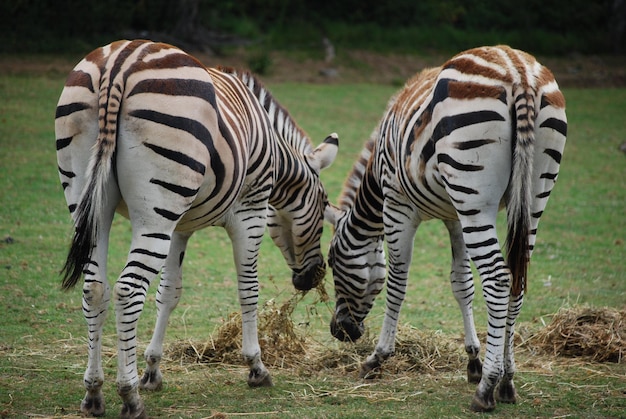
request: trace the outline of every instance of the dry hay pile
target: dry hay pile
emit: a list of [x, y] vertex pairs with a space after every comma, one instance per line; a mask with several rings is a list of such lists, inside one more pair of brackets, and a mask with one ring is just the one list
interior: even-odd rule
[[[262, 351], [264, 363], [272, 366], [289, 367], [299, 360], [306, 351], [305, 346], [305, 338], [295, 330], [291, 316], [301, 296], [300, 294], [294, 294], [291, 298], [280, 306], [273, 300], [267, 301], [258, 313], [258, 326], [259, 342]], [[230, 364], [240, 364], [242, 360], [241, 350], [242, 336], [242, 322], [240, 312], [230, 314], [229, 318], [223, 323], [211, 337], [209, 341], [200, 345], [189, 342], [179, 344], [170, 349], [170, 356], [177, 358], [178, 357], [195, 362], [208, 363], [216, 362]]]
[[[360, 369], [361, 362], [373, 351], [377, 339], [366, 334], [357, 343], [320, 342], [305, 333], [302, 329], [294, 325], [292, 315], [303, 294], [297, 293], [281, 305], [271, 299], [259, 310], [258, 321], [259, 342], [263, 355], [263, 361], [267, 366], [296, 369], [300, 375], [316, 374], [323, 371], [341, 374], [354, 373]], [[622, 362], [626, 349], [626, 309], [620, 310], [579, 307], [560, 310], [554, 315], [550, 324], [525, 339], [516, 332], [516, 347], [534, 352], [539, 351], [557, 356], [588, 357], [597, 362]], [[409, 325], [400, 325], [396, 334], [395, 354], [384, 363], [383, 371], [395, 375], [405, 373], [430, 373], [463, 370], [466, 360], [462, 338], [456, 339], [436, 331], [423, 331]], [[242, 335], [240, 313], [232, 313], [207, 342], [200, 344], [181, 342], [169, 348], [169, 356], [180, 359], [184, 362], [219, 363], [242, 365], [241, 347]], [[320, 301], [327, 302], [325, 291], [318, 289]]]
[[601, 362], [622, 362], [626, 351], [626, 309], [618, 310], [607, 308], [576, 307], [578, 308], [561, 308], [553, 317], [551, 323], [535, 334], [529, 341], [529, 345], [557, 356], [580, 357], [580, 356], [589, 357], [594, 361]]
[[[319, 342], [294, 325], [292, 315], [303, 295], [298, 293], [293, 295], [288, 301], [280, 305], [274, 300], [269, 301], [259, 310], [258, 321], [259, 342], [263, 356], [263, 362], [268, 366], [284, 368], [293, 368], [305, 375], [330, 369], [341, 374], [358, 371], [361, 363], [374, 349], [377, 340], [365, 334], [357, 343]], [[445, 336], [439, 332], [421, 331], [408, 325], [400, 325], [396, 336], [395, 355], [385, 362], [384, 371], [393, 374], [412, 372], [421, 372], [450, 371], [460, 368], [464, 361], [464, 354], [461, 343]], [[214, 332], [209, 341], [200, 344], [187, 341], [173, 345], [168, 351], [170, 357], [186, 362], [241, 364], [242, 360], [241, 349], [242, 333], [241, 326], [241, 314], [232, 312], [228, 319]], [[324, 290], [318, 289], [319, 301], [326, 302], [328, 297]]]
[[[427, 373], [456, 370], [462, 367], [464, 360], [463, 345], [439, 332], [423, 331], [408, 325], [399, 325], [396, 336], [395, 349], [395, 354], [386, 360], [383, 366], [383, 371], [393, 375], [412, 372]], [[323, 348], [317, 355], [311, 359], [313, 369], [317, 371], [324, 369], [331, 369], [341, 373], [351, 373], [360, 369], [360, 365], [368, 355], [372, 354], [378, 339], [365, 335], [356, 343], [340, 344], [338, 348]]]

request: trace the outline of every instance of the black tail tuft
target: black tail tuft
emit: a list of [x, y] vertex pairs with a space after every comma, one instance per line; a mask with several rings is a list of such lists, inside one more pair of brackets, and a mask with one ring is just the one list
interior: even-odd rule
[[513, 296], [518, 296], [527, 289], [527, 273], [530, 256], [529, 247], [529, 227], [526, 219], [521, 218], [517, 223], [515, 231], [509, 230], [506, 238], [507, 258], [507, 263], [512, 275], [512, 287], [511, 292]]
[[85, 266], [90, 260], [93, 247], [94, 227], [94, 219], [88, 215], [91, 213], [91, 203], [88, 199], [83, 201], [77, 210], [77, 217], [75, 230], [73, 238], [66, 261], [61, 271], [63, 276], [62, 285], [62, 290], [69, 290], [73, 288], [81, 277]]

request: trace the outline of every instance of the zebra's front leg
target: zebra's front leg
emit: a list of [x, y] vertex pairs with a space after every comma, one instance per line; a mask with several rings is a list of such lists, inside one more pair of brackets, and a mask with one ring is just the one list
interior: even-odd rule
[[[385, 208], [384, 220], [385, 234], [388, 246], [388, 274], [386, 286], [386, 306], [383, 323], [378, 342], [374, 351], [361, 366], [359, 378], [374, 378], [380, 375], [380, 369], [384, 361], [395, 353], [395, 340], [400, 311], [405, 297], [407, 282], [413, 249], [413, 241], [418, 224], [412, 219], [413, 213], [407, 214], [391, 208]], [[391, 215], [391, 220], [386, 217]]]
[[395, 353], [395, 339], [397, 330], [398, 312], [390, 312], [388, 302], [381, 331], [378, 342], [373, 353], [369, 355], [361, 365], [359, 373], [359, 378], [364, 379], [373, 379], [380, 378], [382, 363]]
[[191, 234], [184, 234], [175, 232], [172, 237], [169, 253], [164, 266], [158, 288], [156, 301], [157, 311], [157, 318], [154, 333], [144, 355], [146, 362], [146, 369], [140, 381], [140, 389], [145, 390], [156, 391], [162, 388], [162, 374], [159, 367], [163, 352], [163, 344], [168, 323], [171, 314], [179, 302], [182, 292], [182, 265], [187, 244]]
[[449, 233], [451, 245], [452, 259], [450, 278], [451, 285], [453, 293], [461, 311], [464, 326], [465, 342], [465, 350], [468, 355], [467, 378], [469, 383], [479, 383], [482, 376], [482, 364], [479, 356], [480, 350], [480, 342], [477, 335], [473, 314], [474, 285], [469, 256], [464, 241], [460, 222], [455, 220], [443, 221]]
[[[257, 319], [259, 286], [258, 282], [257, 265], [259, 250], [265, 228], [265, 210], [259, 212], [259, 218], [248, 217], [246, 222], [235, 218], [225, 226], [230, 237], [233, 248], [233, 253], [238, 279], [238, 295], [241, 308], [242, 326], [242, 355], [250, 370], [247, 382], [250, 387], [272, 386], [273, 384], [270, 374], [261, 359], [261, 351], [258, 339]], [[249, 224], [252, 222], [264, 224]]]
[[137, 340], [136, 335], [137, 323], [145, 302], [146, 294], [152, 280], [160, 271], [169, 252], [171, 234], [161, 233], [152, 233], [133, 226], [133, 238], [127, 263], [114, 288], [114, 294], [118, 340], [118, 358], [117, 391], [122, 400], [123, 405], [120, 416], [124, 418], [147, 418], [144, 406], [138, 391], [139, 385], [139, 379], [137, 369]]

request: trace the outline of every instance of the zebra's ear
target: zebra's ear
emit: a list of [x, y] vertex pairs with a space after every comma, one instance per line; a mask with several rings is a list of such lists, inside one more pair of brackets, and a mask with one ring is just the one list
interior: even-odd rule
[[338, 135], [335, 133], [331, 133], [308, 157], [309, 164], [318, 174], [323, 169], [331, 165], [337, 155], [338, 149]]
[[324, 219], [336, 228], [338, 220], [346, 213], [334, 205], [328, 202], [324, 211]]

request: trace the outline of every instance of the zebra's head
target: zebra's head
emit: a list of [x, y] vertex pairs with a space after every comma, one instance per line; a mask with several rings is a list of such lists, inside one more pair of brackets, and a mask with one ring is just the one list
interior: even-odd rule
[[384, 285], [386, 274], [386, 262], [382, 235], [376, 234], [368, 234], [366, 230], [359, 228], [364, 224], [359, 222], [353, 211], [344, 211], [329, 205], [325, 212], [325, 217], [334, 227], [334, 233], [330, 245], [328, 256], [328, 263], [332, 270], [335, 290], [335, 308], [330, 325], [331, 334], [336, 338], [342, 341], [356, 341], [364, 332], [363, 322], [373, 306], [376, 297], [381, 291]]
[[328, 204], [327, 195], [319, 177], [319, 172], [330, 165], [336, 156], [338, 148], [338, 136], [333, 133], [326, 138], [324, 142], [311, 152], [305, 155], [303, 165], [298, 169], [299, 173], [282, 194], [280, 210], [276, 205], [270, 205], [268, 212], [268, 220], [267, 224], [270, 235], [275, 244], [281, 251], [288, 265], [292, 270], [292, 283], [296, 289], [307, 291], [317, 286], [324, 277], [326, 272], [326, 267], [320, 244], [323, 227], [325, 209]]

